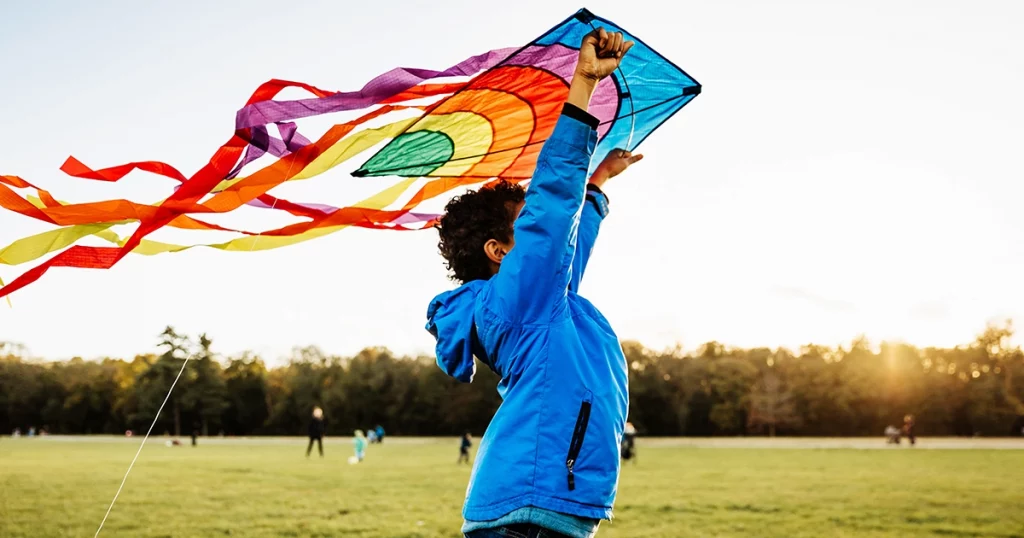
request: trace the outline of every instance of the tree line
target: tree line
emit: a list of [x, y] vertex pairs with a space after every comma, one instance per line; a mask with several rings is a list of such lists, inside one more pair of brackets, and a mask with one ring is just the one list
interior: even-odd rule
[[[482, 434], [501, 401], [495, 389], [499, 377], [479, 362], [475, 381], [465, 385], [446, 376], [429, 357], [398, 357], [385, 348], [369, 348], [350, 358], [327, 355], [315, 347], [296, 348], [284, 365], [269, 368], [259, 356], [218, 357], [207, 334], [189, 338], [169, 327], [160, 335], [159, 352], [126, 359], [43, 361], [28, 358], [22, 346], [0, 343], [0, 432], [34, 427], [61, 434], [121, 434], [128, 430], [145, 432], [161, 405], [165, 405], [153, 434], [250, 435], [302, 435], [314, 405], [324, 408], [329, 435], [350, 435], [355, 430], [382, 424], [391, 435], [435, 435]], [[1024, 352], [1010, 344], [1012, 325], [989, 326], [972, 343], [952, 348], [924, 348], [889, 343], [873, 346], [863, 338], [839, 347], [809, 345], [796, 350], [759, 348], [742, 350], [711, 341], [690, 354], [677, 350], [655, 351], [630, 341], [623, 344], [630, 375], [630, 420], [643, 436], [777, 435], [836, 436], [881, 435], [887, 425], [900, 425], [905, 414], [914, 414], [919, 435], [995, 436], [1021, 435], [1024, 422]], [[176, 386], [163, 404], [172, 383]]]

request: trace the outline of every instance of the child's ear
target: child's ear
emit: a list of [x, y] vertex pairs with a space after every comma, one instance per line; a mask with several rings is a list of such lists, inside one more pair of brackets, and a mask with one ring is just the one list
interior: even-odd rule
[[490, 239], [485, 243], [484, 248], [485, 254], [492, 263], [500, 264], [503, 258], [508, 253], [505, 247], [495, 239]]

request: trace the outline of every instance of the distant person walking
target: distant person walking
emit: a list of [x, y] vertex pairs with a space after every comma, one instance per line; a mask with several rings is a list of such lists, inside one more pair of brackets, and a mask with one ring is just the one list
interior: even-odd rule
[[326, 430], [325, 422], [322, 409], [318, 407], [314, 407], [312, 414], [312, 418], [309, 423], [308, 427], [309, 443], [307, 448], [306, 457], [310, 456], [315, 441], [317, 443], [320, 457], [322, 458], [324, 455], [322, 440]]
[[468, 431], [461, 437], [459, 458], [457, 462], [459, 465], [464, 461], [465, 463], [470, 464], [470, 449], [472, 445], [471, 435]]
[[908, 414], [904, 418], [903, 432], [903, 436], [907, 438], [911, 446], [914, 446], [916, 442], [916, 436], [915, 438], [914, 428], [915, 424], [913, 415]]

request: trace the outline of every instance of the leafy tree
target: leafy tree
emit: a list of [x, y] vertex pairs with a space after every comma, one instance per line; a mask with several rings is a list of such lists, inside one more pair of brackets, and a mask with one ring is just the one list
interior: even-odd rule
[[716, 428], [716, 433], [725, 434], [738, 434], [744, 431], [751, 390], [757, 374], [757, 367], [747, 361], [731, 357], [723, 357], [712, 360], [708, 368], [711, 401], [712, 403], [709, 413], [709, 418]]
[[211, 349], [212, 341], [206, 334], [200, 334], [198, 344], [198, 348], [194, 351], [187, 370], [183, 376], [185, 382], [178, 399], [182, 408], [192, 417], [193, 423], [198, 423], [204, 436], [209, 434], [209, 427], [211, 423], [218, 431], [221, 427], [221, 417], [228, 405], [225, 380], [220, 365]]
[[1003, 398], [1014, 414], [1024, 416], [1024, 401], [1018, 394], [1014, 381], [1014, 374], [1018, 366], [1024, 361], [1024, 357], [1019, 346], [1014, 347], [1010, 345], [1010, 341], [1014, 334], [1012, 321], [1007, 320], [1000, 326], [991, 324], [977, 337], [975, 345], [986, 353], [986, 363], [1000, 369], [1003, 377]]
[[755, 385], [750, 397], [750, 409], [748, 414], [747, 423], [748, 428], [755, 431], [766, 429], [770, 437], [775, 437], [778, 428], [785, 428], [794, 430], [801, 425], [801, 420], [796, 410], [792, 391], [784, 388], [780, 377], [774, 369], [770, 368], [763, 372], [760, 379]]
[[267, 380], [268, 373], [265, 364], [260, 358], [247, 355], [230, 360], [223, 373], [224, 379], [224, 390], [227, 395], [227, 405], [224, 411], [223, 422], [225, 432], [234, 435], [250, 435], [260, 430], [270, 415], [270, 401]]
[[[166, 399], [170, 407], [174, 436], [181, 436], [182, 394], [188, 392], [189, 379], [182, 370], [185, 361], [190, 358], [188, 337], [177, 334], [169, 325], [161, 334], [159, 347], [164, 348], [163, 353], [152, 362], [139, 375], [136, 381], [137, 411], [132, 417], [131, 421], [140, 427], [154, 418]], [[179, 383], [175, 386], [175, 379], [179, 379]], [[182, 371], [182, 378], [177, 377]], [[159, 424], [165, 428], [166, 424]]]

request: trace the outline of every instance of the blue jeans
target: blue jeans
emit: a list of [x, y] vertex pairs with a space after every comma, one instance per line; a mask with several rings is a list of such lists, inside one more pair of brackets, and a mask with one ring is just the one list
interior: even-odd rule
[[482, 529], [465, 534], [465, 538], [565, 538], [565, 535], [531, 524], [514, 524], [497, 528], [489, 529]]

